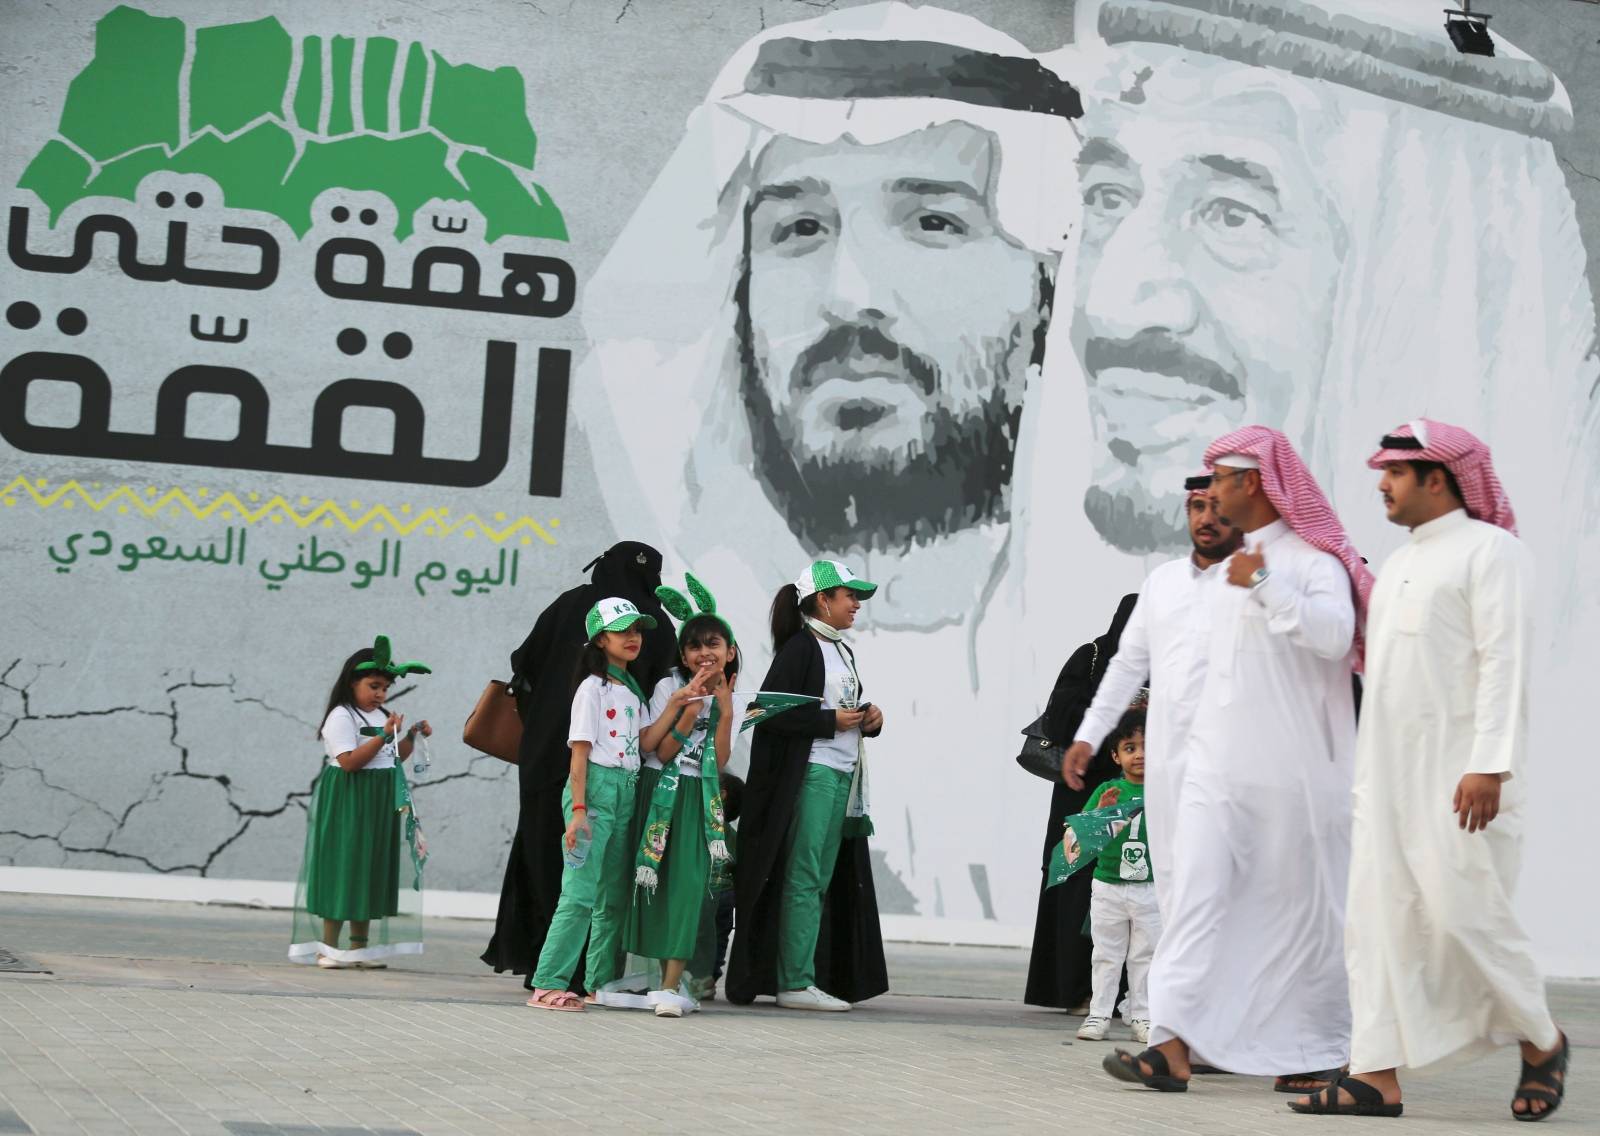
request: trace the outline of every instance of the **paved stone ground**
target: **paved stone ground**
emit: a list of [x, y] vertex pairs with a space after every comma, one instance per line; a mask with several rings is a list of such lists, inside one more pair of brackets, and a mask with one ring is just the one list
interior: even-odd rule
[[[489, 932], [484, 923], [430, 922], [428, 955], [385, 972], [322, 971], [285, 962], [286, 914], [192, 905], [0, 895], [0, 948], [51, 974], [0, 971], [0, 1133], [176, 1132], [254, 1136], [294, 1133], [695, 1132], [889, 1132], [956, 1133], [1045, 1129], [1071, 1132], [1179, 1134], [1302, 1133], [1378, 1123], [1293, 1117], [1262, 1078], [1204, 1078], [1185, 1096], [1157, 1094], [1112, 1083], [1098, 1068], [1109, 1045], [1071, 1041], [1072, 1018], [1019, 1005], [1026, 951], [892, 946], [889, 969], [897, 992], [844, 1015], [804, 1015], [714, 1003], [681, 1022], [615, 1010], [563, 1015], [526, 1009], [518, 981], [493, 975], [475, 959]], [[1505, 1132], [1516, 1061], [1506, 1054], [1407, 1089], [1407, 1133]], [[1600, 1132], [1600, 983], [1553, 985], [1557, 1013], [1574, 1041], [1573, 1092], [1551, 1126], [1567, 1132]]]

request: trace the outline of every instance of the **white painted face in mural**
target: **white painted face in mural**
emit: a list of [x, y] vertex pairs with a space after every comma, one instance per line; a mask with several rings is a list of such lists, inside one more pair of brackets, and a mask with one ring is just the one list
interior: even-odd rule
[[1331, 335], [1334, 296], [1345, 243], [1342, 229], [1300, 144], [1305, 125], [1281, 89], [1266, 81], [1254, 86], [1238, 68], [1175, 61], [1168, 58], [1149, 68], [1129, 67], [1130, 89], [1090, 108], [1079, 162], [1084, 216], [1072, 335], [1086, 374], [1096, 451], [1085, 508], [1102, 537], [1125, 551], [1144, 552], [1184, 545], [1184, 477], [1198, 470], [1206, 443], [1245, 422], [1285, 423], [1292, 402], [1315, 397]]
[[780, 136], [757, 157], [747, 219], [747, 256], [739, 307], [743, 385], [761, 477], [768, 493], [800, 537], [818, 548], [895, 548], [1005, 516], [1016, 424], [1029, 365], [1042, 345], [1048, 284], [1040, 259], [999, 228], [993, 198], [1000, 157], [992, 135], [966, 123], [952, 121], [871, 146], [846, 137], [823, 145]]

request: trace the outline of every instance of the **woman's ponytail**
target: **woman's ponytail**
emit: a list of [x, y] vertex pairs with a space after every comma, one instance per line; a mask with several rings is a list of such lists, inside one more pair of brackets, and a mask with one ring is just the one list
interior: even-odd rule
[[777, 592], [770, 608], [770, 625], [774, 651], [778, 650], [803, 627], [798, 598], [798, 589], [794, 583], [786, 583]]

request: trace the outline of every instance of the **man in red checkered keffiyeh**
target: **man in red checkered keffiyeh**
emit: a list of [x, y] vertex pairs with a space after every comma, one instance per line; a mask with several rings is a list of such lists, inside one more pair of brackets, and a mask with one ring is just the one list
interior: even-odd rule
[[1439, 464], [1446, 468], [1454, 482], [1454, 490], [1471, 518], [1495, 525], [1517, 535], [1515, 514], [1493, 466], [1488, 446], [1463, 427], [1421, 418], [1399, 426], [1380, 440], [1380, 449], [1368, 461], [1368, 467], [1379, 470], [1395, 462]]
[[1524, 790], [1501, 795], [1505, 780], [1523, 784], [1528, 748], [1532, 659], [1537, 655], [1531, 610], [1536, 588], [1532, 555], [1515, 534], [1515, 516], [1483, 442], [1461, 427], [1419, 418], [1385, 435], [1368, 465], [1383, 472], [1378, 485], [1390, 521], [1409, 530], [1409, 539], [1384, 562], [1370, 600], [1367, 690], [1357, 745], [1346, 954], [1353, 1014], [1351, 1075], [1301, 1111], [1352, 1111], [1364, 1097], [1400, 1111], [1402, 1076], [1520, 1041], [1522, 1064], [1511, 1110], [1518, 1120], [1538, 1120], [1561, 1105], [1568, 1057], [1566, 1039], [1552, 1019], [1541, 974], [1513, 903], [1522, 848]]
[[1359, 555], [1311, 472], [1281, 431], [1253, 424], [1227, 434], [1207, 447], [1204, 460], [1208, 470], [1222, 465], [1235, 473], [1244, 468], [1256, 469], [1261, 490], [1278, 515], [1308, 544], [1338, 558], [1349, 574], [1356, 611], [1355, 651], [1358, 670], [1364, 646], [1364, 628], [1367, 606], [1374, 579], [1363, 558]]
[[1244, 531], [1244, 547], [1197, 586], [1199, 691], [1188, 730], [1177, 744], [1175, 814], [1169, 833], [1170, 880], [1162, 898], [1163, 938], [1149, 974], [1150, 1048], [1137, 1055], [1119, 1051], [1104, 1062], [1112, 1076], [1168, 1090], [1184, 1087], [1196, 1059], [1242, 1074], [1276, 1076], [1282, 1089], [1308, 1090], [1331, 1081], [1349, 1058], [1351, 1016], [1342, 948], [1356, 726], [1351, 668], [1371, 578], [1306, 467], [1280, 432], [1254, 425], [1225, 435], [1206, 450], [1211, 496], [1221, 520]]

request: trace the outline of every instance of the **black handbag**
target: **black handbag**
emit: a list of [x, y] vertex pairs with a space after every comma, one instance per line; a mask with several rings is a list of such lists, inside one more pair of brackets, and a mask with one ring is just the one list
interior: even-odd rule
[[1061, 767], [1066, 747], [1060, 743], [1051, 741], [1045, 733], [1044, 725], [1047, 714], [1041, 714], [1035, 721], [1023, 729], [1024, 742], [1016, 758], [1017, 763], [1027, 772], [1051, 782], [1059, 781]]
[[[1022, 730], [1024, 741], [1016, 758], [1017, 763], [1027, 772], [1053, 783], [1059, 782], [1061, 778], [1061, 768], [1068, 743], [1052, 740], [1046, 733], [1045, 724], [1049, 714], [1048, 703], [1045, 712]], [[1092, 644], [1093, 654], [1090, 673], [1094, 676], [1098, 670], [1099, 647], [1097, 642]]]

